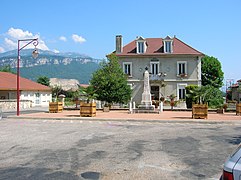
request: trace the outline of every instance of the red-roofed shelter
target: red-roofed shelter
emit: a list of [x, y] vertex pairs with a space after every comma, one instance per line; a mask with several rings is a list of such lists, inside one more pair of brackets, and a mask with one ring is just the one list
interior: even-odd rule
[[[53, 99], [52, 98], [51, 88], [35, 82], [25, 78], [20, 77], [20, 101], [23, 100], [28, 100], [32, 102], [32, 106], [48, 106], [49, 102]], [[17, 94], [17, 75], [15, 74], [10, 73], [6, 72], [0, 72], [0, 99], [3, 100], [16, 100]]]

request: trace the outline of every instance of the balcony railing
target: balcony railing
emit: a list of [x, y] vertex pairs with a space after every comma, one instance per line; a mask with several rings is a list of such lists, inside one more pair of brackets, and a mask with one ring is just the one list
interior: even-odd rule
[[160, 75], [155, 75], [151, 74], [150, 77], [149, 77], [151, 81], [159, 80], [163, 80], [163, 77], [159, 76]]

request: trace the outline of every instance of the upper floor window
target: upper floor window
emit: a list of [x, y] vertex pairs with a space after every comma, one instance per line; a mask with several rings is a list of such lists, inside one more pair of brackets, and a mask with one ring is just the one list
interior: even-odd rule
[[164, 41], [164, 52], [167, 53], [172, 53], [172, 41]]
[[140, 53], [144, 53], [144, 42], [137, 42], [138, 46], [137, 50], [138, 48], [138, 51], [136, 52]]
[[179, 61], [181, 62], [177, 62], [177, 75], [182, 76], [186, 76], [187, 74], [187, 62], [183, 61]]
[[132, 63], [130, 62], [124, 62], [123, 65], [123, 71], [126, 75], [131, 76], [132, 76]]
[[151, 62], [150, 65], [151, 69], [150, 67], [151, 73], [153, 75], [157, 75], [159, 72], [159, 62]]
[[173, 47], [172, 49], [173, 45], [173, 39], [169, 36], [167, 36], [164, 40], [163, 38], [164, 52], [165, 53], [172, 53], [173, 51]]
[[140, 36], [138, 36], [136, 40], [136, 45], [137, 53], [140, 54], [145, 53], [146, 49], [146, 42], [144, 38]]

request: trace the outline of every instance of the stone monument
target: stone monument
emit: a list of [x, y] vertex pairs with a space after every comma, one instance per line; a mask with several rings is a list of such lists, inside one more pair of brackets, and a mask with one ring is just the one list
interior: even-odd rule
[[144, 89], [142, 95], [141, 105], [138, 106], [138, 109], [141, 110], [145, 110], [149, 111], [147, 110], [153, 111], [154, 109], [154, 105], [152, 105], [151, 97], [150, 88], [149, 79], [149, 75], [148, 68], [145, 68], [144, 77]]

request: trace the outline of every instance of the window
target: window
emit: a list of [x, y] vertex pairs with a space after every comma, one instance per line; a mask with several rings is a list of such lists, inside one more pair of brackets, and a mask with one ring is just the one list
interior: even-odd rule
[[144, 42], [137, 42], [138, 46], [137, 51], [139, 53], [144, 53]]
[[179, 99], [185, 99], [185, 89], [179, 89]]
[[124, 73], [128, 75], [128, 76], [132, 76], [132, 63], [130, 62], [124, 62], [123, 65], [123, 69]]
[[152, 62], [150, 63], [151, 71], [152, 76], [153, 75], [157, 75], [159, 72], [159, 62]]
[[186, 96], [186, 92], [185, 87], [188, 85], [186, 84], [177, 84], [177, 89], [178, 99], [181, 100], [185, 100]]
[[186, 76], [187, 74], [187, 62], [177, 62], [177, 75]]
[[172, 53], [172, 41], [164, 41], [164, 52], [167, 53]]

